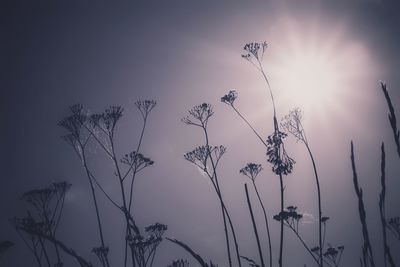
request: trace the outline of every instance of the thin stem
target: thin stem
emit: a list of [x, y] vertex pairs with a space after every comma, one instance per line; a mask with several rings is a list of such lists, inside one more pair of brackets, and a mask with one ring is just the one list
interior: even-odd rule
[[250, 200], [248, 190], [246, 182], [245, 185], [245, 190], [248, 207], [250, 214], [250, 215], [252, 222], [254, 232], [256, 239], [258, 250], [262, 267], [265, 267], [264, 259], [263, 258], [262, 251], [259, 238], [256, 224]]
[[398, 155], [400, 158], [400, 133], [398, 128], [397, 127], [397, 120], [395, 114], [394, 108], [392, 103], [388, 92], [386, 86], [386, 84], [382, 83], [381, 82], [381, 87], [385, 97], [389, 110], [388, 118], [393, 132], [394, 140], [395, 142]]
[[49, 258], [47, 251], [45, 247], [44, 240], [43, 242], [42, 238], [39, 237], [39, 241], [41, 246], [41, 248], [44, 254], [46, 262], [48, 266], [49, 267], [51, 266]]
[[202, 128], [204, 132], [206, 146], [208, 150], [207, 153], [209, 155], [213, 170], [213, 175], [215, 178], [215, 189], [219, 198], [221, 206], [221, 210], [223, 218], [225, 236], [227, 249], [228, 259], [229, 266], [232, 267], [232, 261], [230, 249], [229, 236], [227, 229], [226, 216], [225, 217], [224, 205], [221, 193], [219, 186], [216, 170], [216, 169], [212, 156], [210, 155], [211, 153], [209, 149], [209, 141], [207, 129], [204, 125]]
[[267, 146], [266, 142], [263, 139], [254, 128], [248, 121], [236, 108], [233, 104], [231, 106], [238, 115], [250, 128], [254, 133], [260, 140], [263, 144], [265, 146]]
[[304, 142], [310, 157], [312, 164], [317, 187], [318, 201], [318, 205], [319, 225], [319, 266], [323, 267], [323, 257], [322, 250], [323, 252], [322, 229], [322, 216], [321, 197], [320, 186], [319, 182], [319, 178], [314, 158], [310, 148], [305, 139]]
[[387, 224], [385, 214], [385, 202], [386, 192], [386, 188], [385, 161], [385, 154], [384, 143], [382, 143], [381, 148], [381, 187], [382, 187], [380, 195], [379, 203], [380, 215], [382, 227], [383, 244], [384, 264], [385, 267], [387, 266], [387, 261], [388, 261], [391, 267], [395, 267], [396, 266], [393, 260], [391, 253], [390, 248], [387, 242], [387, 236], [386, 232]]
[[[97, 199], [92, 179], [92, 176], [87, 165], [87, 162], [84, 148], [81, 145], [82, 157], [82, 162], [88, 178], [91, 190], [93, 200], [95, 208], [99, 233], [101, 244], [102, 247], [105, 248], [104, 236], [103, 233], [101, 221], [99, 208], [98, 206]], [[108, 267], [110, 266], [109, 263], [107, 255], [105, 255], [106, 265]]]
[[[281, 220], [280, 233], [280, 242], [279, 255], [279, 259], [278, 261], [279, 267], [282, 267], [283, 265], [283, 247], [284, 229], [284, 224], [283, 220]], [[279, 174], [280, 184], [280, 192], [281, 192], [280, 196], [281, 210], [281, 214], [283, 214], [284, 210], [284, 192], [283, 179], [282, 174]]]
[[195, 252], [186, 244], [181, 241], [178, 240], [173, 238], [169, 238], [167, 237], [166, 239], [171, 242], [176, 244], [177, 245], [181, 247], [185, 250], [199, 263], [201, 267], [208, 267], [208, 264], [204, 261], [200, 255]]
[[262, 201], [255, 183], [255, 180], [252, 180], [254, 189], [255, 189], [256, 194], [263, 211], [264, 218], [266, 226], [268, 242], [269, 252], [269, 259], [270, 267], [272, 267], [272, 249], [270, 233], [268, 221], [266, 211], [264, 205]]
[[362, 226], [362, 230], [364, 242], [363, 247], [363, 252], [364, 264], [366, 264], [368, 259], [372, 267], [375, 267], [375, 264], [368, 231], [366, 220], [366, 213], [363, 200], [363, 193], [362, 188], [359, 187], [354, 155], [354, 149], [353, 142], [351, 142], [351, 162], [353, 174], [353, 181], [356, 194], [358, 199], [358, 203], [359, 215]]
[[286, 224], [293, 232], [297, 236], [299, 240], [302, 244], [306, 250], [312, 257], [317, 264], [318, 264], [318, 260], [314, 254], [308, 246], [303, 239], [295, 229], [290, 224]]

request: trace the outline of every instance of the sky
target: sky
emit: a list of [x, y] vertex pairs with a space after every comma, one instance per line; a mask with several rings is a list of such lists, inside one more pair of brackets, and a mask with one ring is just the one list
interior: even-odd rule
[[[362, 236], [352, 178], [350, 159], [350, 140], [354, 141], [360, 184], [363, 188], [371, 236], [377, 259], [381, 260], [381, 233], [378, 204], [380, 188], [380, 145], [384, 141], [387, 149], [387, 216], [399, 216], [399, 165], [387, 116], [387, 108], [379, 86], [380, 81], [387, 82], [394, 106], [400, 111], [400, 77], [398, 73], [400, 58], [400, 10], [397, 1], [350, 0], [250, 1], [170, 1], [95, 2], [85, 1], [52, 2], [6, 1], [1, 4], [1, 118], [2, 124], [1, 133], [0, 240], [10, 240], [16, 244], [2, 260], [4, 266], [33, 266], [33, 258], [9, 223], [10, 218], [24, 215], [27, 207], [20, 198], [24, 191], [44, 187], [52, 182], [66, 180], [73, 185], [68, 195], [60, 228], [60, 239], [97, 265], [91, 250], [97, 243], [96, 223], [89, 192], [89, 185], [79, 161], [71, 148], [59, 137], [66, 133], [56, 124], [67, 114], [69, 105], [81, 103], [95, 113], [111, 105], [124, 106], [124, 115], [117, 129], [117, 153], [122, 156], [136, 147], [141, 127], [141, 117], [133, 105], [137, 99], [154, 99], [158, 103], [150, 116], [141, 151], [156, 163], [141, 173], [135, 186], [134, 213], [141, 228], [156, 221], [169, 226], [166, 235], [184, 241], [205, 258], [226, 267], [224, 238], [218, 201], [209, 181], [182, 156], [204, 141], [199, 129], [185, 125], [180, 120], [192, 106], [205, 102], [213, 104], [215, 113], [209, 125], [211, 144], [227, 146], [227, 152], [220, 164], [220, 176], [223, 195], [235, 225], [243, 254], [257, 259], [257, 249], [246, 204], [243, 184], [248, 181], [238, 171], [248, 162], [260, 162], [264, 168], [257, 181], [270, 219], [275, 263], [277, 258], [279, 224], [270, 218], [279, 211], [279, 182], [266, 161], [265, 150], [254, 135], [229, 107], [220, 102], [220, 98], [230, 90], [236, 90], [239, 96], [235, 103], [265, 139], [273, 131], [271, 103], [260, 75], [241, 55], [245, 42], [267, 41], [269, 45], [264, 58], [265, 68], [275, 94], [278, 117], [283, 117], [291, 108], [300, 107], [304, 113], [304, 125], [320, 174], [324, 214], [330, 218], [326, 241], [333, 246], [344, 245], [343, 266], [356, 266], [361, 250]], [[311, 244], [316, 243], [317, 223], [316, 193], [312, 169], [304, 147], [293, 138], [288, 138], [287, 149], [296, 162], [294, 173], [285, 177], [286, 204], [297, 206], [308, 218], [301, 226], [305, 239]], [[100, 197], [105, 227], [105, 237], [110, 247], [110, 257], [115, 266], [121, 266], [124, 224], [121, 215], [104, 197]], [[118, 187], [112, 172], [112, 164], [93, 146], [90, 157], [91, 163], [105, 189], [112, 195], [118, 196]], [[293, 234], [285, 231], [285, 266], [312, 265], [312, 261]], [[195, 264], [188, 254], [173, 244], [166, 241], [161, 244], [155, 260], [155, 266], [165, 266], [176, 258], [184, 258]], [[256, 207], [257, 223], [263, 225], [261, 210]], [[393, 250], [399, 249], [399, 243], [392, 239]]]

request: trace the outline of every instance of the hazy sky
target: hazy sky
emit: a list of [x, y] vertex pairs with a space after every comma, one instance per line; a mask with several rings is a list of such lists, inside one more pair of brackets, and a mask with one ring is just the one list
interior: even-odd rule
[[[400, 111], [400, 63], [400, 7], [397, 1], [344, 1], [303, 0], [297, 1], [159, 1], [92, 3], [88, 1], [36, 1], [8, 1], [1, 5], [1, 122], [1, 163], [0, 240], [9, 239], [17, 244], [4, 259], [5, 266], [32, 266], [33, 259], [8, 222], [9, 217], [24, 216], [25, 206], [19, 198], [24, 191], [48, 185], [52, 181], [67, 180], [73, 184], [66, 205], [60, 235], [63, 240], [93, 262], [97, 263], [90, 251], [97, 243], [95, 221], [87, 180], [73, 151], [60, 137], [65, 132], [56, 125], [67, 112], [69, 105], [79, 102], [95, 112], [111, 105], [123, 105], [126, 113], [117, 130], [118, 152], [121, 156], [136, 147], [141, 123], [133, 104], [138, 99], [156, 99], [158, 104], [150, 118], [143, 145], [143, 153], [155, 160], [155, 165], [141, 174], [137, 179], [134, 210], [138, 223], [142, 226], [158, 221], [170, 226], [167, 234], [186, 242], [202, 255], [222, 266], [226, 266], [224, 238], [218, 201], [209, 183], [196, 168], [184, 160], [183, 154], [204, 142], [199, 131], [179, 121], [193, 105], [208, 102], [215, 106], [215, 114], [209, 126], [212, 145], [226, 145], [228, 151], [222, 160], [220, 174], [223, 194], [236, 226], [243, 254], [257, 259], [256, 246], [246, 206], [243, 184], [246, 180], [238, 172], [249, 161], [263, 163], [264, 170], [257, 180], [270, 217], [279, 211], [279, 185], [277, 177], [270, 172], [264, 149], [253, 134], [226, 105], [220, 103], [219, 98], [233, 88], [238, 92], [237, 105], [265, 138], [272, 132], [270, 100], [265, 93], [265, 87], [255, 69], [240, 57], [243, 45], [250, 41], [266, 41], [270, 44], [265, 59], [266, 68], [276, 95], [279, 118], [297, 105], [304, 110], [304, 125], [320, 171], [324, 213], [331, 218], [326, 241], [333, 245], [344, 245], [343, 266], [357, 266], [362, 238], [349, 160], [350, 140], [355, 142], [360, 183], [364, 190], [370, 229], [375, 250], [381, 252], [381, 231], [378, 213], [378, 201], [380, 189], [380, 145], [383, 140], [387, 144], [388, 171], [387, 216], [399, 215], [399, 166], [387, 117], [386, 104], [378, 86], [381, 79], [387, 82], [396, 109]], [[310, 215], [311, 222], [301, 225], [305, 238], [313, 246], [316, 242], [317, 224], [311, 218], [317, 214], [315, 186], [311, 166], [304, 147], [291, 138], [287, 148], [297, 162], [294, 173], [285, 178], [287, 203]], [[101, 197], [106, 228], [105, 234], [114, 266], [120, 266], [124, 225], [120, 214]], [[91, 164], [101, 176], [100, 181], [111, 194], [117, 194], [118, 190], [111, 166], [98, 150], [93, 149]], [[293, 234], [286, 231], [286, 266], [312, 265], [312, 261]], [[156, 257], [156, 266], [165, 266], [177, 257], [190, 258], [183, 250], [164, 241]], [[318, 71], [326, 67], [334, 75], [322, 80], [320, 72], [299, 74], [299, 70], [312, 68]], [[279, 224], [271, 219], [273, 239], [277, 241]], [[257, 209], [260, 227], [262, 223], [261, 211]], [[279, 243], [274, 242], [275, 253]]]

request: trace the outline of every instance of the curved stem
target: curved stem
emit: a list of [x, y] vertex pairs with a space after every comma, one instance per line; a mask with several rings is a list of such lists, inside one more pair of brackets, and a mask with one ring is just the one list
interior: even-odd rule
[[313, 155], [309, 146], [307, 142], [305, 141], [304, 143], [306, 147], [312, 162], [314, 174], [315, 176], [317, 188], [318, 198], [318, 205], [319, 225], [319, 266], [323, 267], [323, 256], [322, 252], [323, 250], [322, 231], [322, 213], [321, 200], [321, 196], [319, 180], [318, 174], [315, 161]]

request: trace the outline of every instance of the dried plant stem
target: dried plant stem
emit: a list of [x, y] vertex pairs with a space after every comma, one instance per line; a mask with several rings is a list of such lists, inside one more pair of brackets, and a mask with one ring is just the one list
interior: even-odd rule
[[[41, 232], [35, 231], [30, 231], [24, 228], [20, 230], [22, 230], [30, 234], [31, 234], [35, 235], [39, 237], [42, 243], [43, 243], [43, 239], [47, 240], [51, 243], [55, 244], [59, 247], [67, 254], [71, 256], [77, 260], [81, 267], [93, 267], [93, 265], [80, 256], [73, 250], [69, 248], [63, 243], [55, 238], [49, 235], [47, 235]], [[49, 266], [51, 265], [48, 262]]]
[[[259, 64], [259, 69], [267, 85], [273, 107], [273, 117], [274, 131], [276, 135], [279, 131], [279, 128], [276, 116], [276, 108], [275, 104], [274, 97], [270, 83], [266, 74], [264, 70], [260, 60], [257, 60]], [[283, 251], [284, 243], [283, 245], [284, 235], [284, 223], [281, 219], [280, 240], [279, 258], [278, 262], [280, 267], [284, 266], [283, 265]], [[284, 209], [284, 186], [282, 174], [280, 172], [279, 177], [280, 181], [281, 201], [281, 213], [283, 213]]]
[[354, 149], [353, 142], [351, 142], [351, 160], [353, 175], [353, 181], [356, 194], [358, 198], [358, 206], [360, 219], [362, 226], [362, 230], [364, 242], [362, 247], [363, 251], [363, 258], [364, 264], [365, 266], [369, 262], [372, 267], [375, 267], [373, 252], [370, 241], [369, 236], [366, 219], [366, 213], [363, 200], [363, 193], [362, 188], [359, 187], [354, 155]]
[[[222, 211], [224, 226], [224, 228], [226, 239], [228, 255], [229, 266], [232, 266], [232, 262], [230, 250], [229, 237], [227, 230], [227, 228], [225, 214], [228, 219], [229, 224], [231, 229], [233, 238], [234, 240], [236, 255], [239, 267], [241, 267], [241, 263], [239, 250], [235, 232], [232, 221], [229, 214], [225, 204], [223, 200], [222, 195], [219, 184], [217, 173], [217, 169], [216, 164], [211, 156], [210, 156], [210, 159], [212, 167], [213, 173], [212, 175], [208, 174], [213, 184], [220, 201]], [[211, 155], [211, 151], [209, 149], [209, 141], [208, 132], [206, 126], [202, 127], [204, 134], [206, 146], [208, 150], [207, 155]], [[214, 180], [215, 178], [215, 182], [214, 184]]]
[[[282, 261], [283, 257], [283, 247], [284, 229], [284, 225], [283, 221], [281, 221], [280, 230], [280, 240], [279, 253], [279, 257], [278, 264], [279, 262], [279, 267], [282, 267], [283, 263]], [[259, 139], [266, 148], [267, 146], [266, 142], [262, 139], [260, 135], [255, 129], [241, 113], [235, 108], [233, 104], [231, 104], [232, 107], [238, 115], [250, 128]], [[282, 174], [279, 174], [280, 188], [280, 204], [281, 211], [279, 212], [283, 213], [284, 209], [284, 187]], [[276, 133], [279, 131], [277, 121], [275, 115], [274, 117], [274, 132]], [[270, 90], [272, 98], [273, 101], [273, 98], [272, 91]], [[268, 85], [269, 87], [269, 84], [268, 79], [266, 79]], [[274, 110], [274, 115], [275, 113], [275, 108]]]
[[390, 98], [389, 94], [387, 90], [386, 84], [382, 82], [381, 85], [382, 90], [384, 94], [386, 101], [388, 105], [389, 111], [388, 117], [393, 133], [398, 155], [400, 158], [400, 133], [397, 127], [397, 122], [393, 105]]
[[169, 238], [167, 237], [166, 239], [173, 243], [174, 243], [181, 247], [185, 250], [199, 263], [201, 267], [208, 267], [208, 264], [202, 259], [200, 255], [195, 252], [186, 244], [181, 241], [178, 240], [174, 238]]
[[45, 246], [43, 239], [40, 237], [39, 236], [39, 240], [43, 254], [45, 258], [46, 262], [48, 266], [49, 267], [51, 267], [50, 260], [46, 249]]
[[[133, 187], [135, 179], [137, 172], [137, 167], [135, 163], [135, 166], [133, 170], [132, 171], [132, 178], [130, 188], [130, 196], [128, 208], [128, 212], [131, 212], [132, 203], [133, 199]], [[136, 150], [136, 151], [138, 154], [142, 143], [143, 138], [147, 122], [147, 114], [144, 118], [143, 124], [139, 140]], [[125, 240], [124, 257], [124, 266], [126, 267], [127, 265], [127, 258], [128, 244], [128, 240]], [[126, 230], [126, 236], [128, 233], [128, 224]], [[123, 177], [126, 177], [131, 169], [131, 167], [128, 171], [128, 173]], [[125, 178], [121, 179], [124, 180], [124, 179]]]
[[386, 192], [386, 188], [385, 161], [385, 154], [384, 143], [382, 143], [381, 148], [381, 187], [382, 187], [380, 195], [379, 203], [380, 215], [382, 227], [383, 244], [384, 260], [384, 266], [387, 267], [387, 263], [388, 261], [391, 267], [395, 267], [396, 266], [393, 260], [391, 253], [390, 248], [387, 242], [387, 237], [386, 232], [387, 224], [385, 214], [385, 202]]
[[290, 228], [297, 237], [303, 246], [312, 257], [314, 261], [318, 264], [319, 264], [319, 260], [318, 259], [308, 246], [300, 235], [296, 229], [294, 229], [292, 225], [288, 224], [285, 225]]
[[[81, 148], [82, 153], [81, 157], [82, 163], [84, 168], [90, 185], [92, 197], [95, 208], [96, 216], [98, 227], [99, 235], [102, 247], [105, 248], [104, 236], [103, 233], [102, 226], [98, 204], [96, 194], [93, 183], [92, 176], [87, 164], [86, 156], [84, 146], [83, 148], [81, 144]], [[108, 267], [110, 266], [109, 262], [108, 257], [109, 256], [105, 255], [105, 261], [106, 265], [104, 265]]]
[[[284, 224], [283, 220], [281, 220], [280, 231], [280, 245], [279, 254], [279, 258], [278, 262], [280, 267], [284, 266], [283, 265], [283, 247], [284, 229]], [[280, 196], [281, 210], [281, 214], [283, 213], [284, 209], [284, 190], [282, 174], [279, 174], [280, 182], [280, 188], [281, 192]]]
[[268, 221], [266, 211], [264, 205], [262, 201], [255, 183], [255, 180], [252, 180], [254, 189], [255, 189], [256, 194], [263, 211], [264, 218], [267, 232], [268, 243], [269, 253], [269, 266], [272, 267], [272, 249], [270, 233]]
[[258, 233], [256, 223], [254, 217], [254, 216], [248, 191], [247, 185], [245, 182], [245, 190], [248, 207], [250, 214], [250, 215], [252, 222], [254, 232], [256, 239], [259, 255], [262, 267], [265, 267], [264, 259], [263, 258], [262, 251], [261, 247]]
[[315, 161], [313, 155], [306, 139], [305, 138], [304, 143], [305, 145], [309, 154], [313, 167], [314, 174], [316, 181], [317, 188], [318, 202], [319, 228], [319, 266], [322, 267], [324, 262], [323, 259], [323, 255], [322, 250], [323, 252], [322, 223], [322, 214], [321, 199], [321, 195], [319, 179]]

